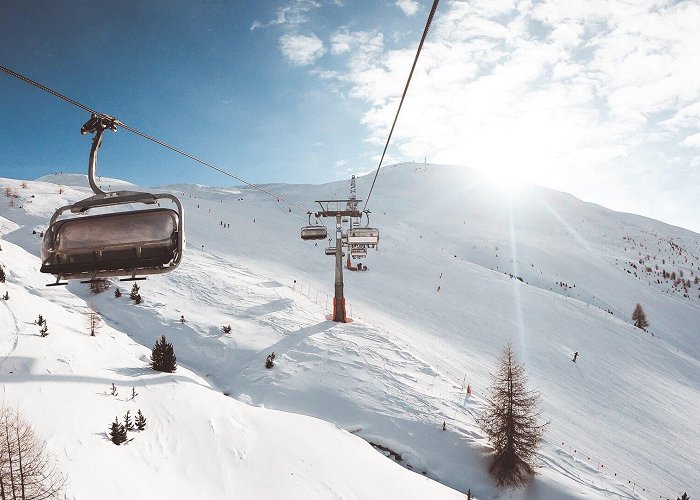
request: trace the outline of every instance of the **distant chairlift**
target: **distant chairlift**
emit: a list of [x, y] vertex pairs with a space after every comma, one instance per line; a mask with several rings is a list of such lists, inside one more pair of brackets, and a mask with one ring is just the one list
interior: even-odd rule
[[301, 240], [324, 240], [328, 238], [328, 234], [326, 226], [321, 225], [312, 225], [310, 220], [311, 215], [310, 211], [307, 215], [308, 215], [309, 219], [309, 225], [301, 228]]
[[[336, 252], [336, 247], [332, 246], [330, 246], [325, 249], [325, 254], [331, 256], [335, 256]], [[342, 252], [342, 257], [345, 257], [345, 252]]]
[[361, 245], [356, 245], [351, 247], [350, 252], [350, 256], [357, 259], [367, 257], [367, 248]]
[[372, 248], [378, 246], [379, 234], [379, 230], [375, 228], [363, 227], [356, 227], [348, 230], [347, 233], [347, 241], [348, 245], [361, 245]]
[[[42, 264], [40, 272], [53, 274], [58, 280], [49, 286], [64, 285], [61, 280], [79, 279], [89, 281], [99, 278], [124, 276], [133, 280], [138, 275], [160, 274], [174, 270], [180, 263], [184, 249], [184, 212], [180, 201], [170, 193], [155, 194], [131, 191], [103, 192], [95, 182], [97, 155], [105, 129], [115, 130], [118, 122], [110, 117], [93, 115], [81, 129], [81, 133], [95, 133], [89, 160], [88, 180], [95, 195], [77, 203], [59, 208], [54, 214], [44, 235], [41, 251]], [[80, 214], [98, 208], [136, 203], [155, 205], [159, 199], [170, 199], [177, 207], [177, 211], [165, 208], [125, 211], [57, 220], [65, 212]]]

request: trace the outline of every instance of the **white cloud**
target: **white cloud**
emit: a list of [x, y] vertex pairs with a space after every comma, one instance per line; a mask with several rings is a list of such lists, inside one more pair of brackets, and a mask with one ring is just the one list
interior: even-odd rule
[[[535, 3], [528, 0], [476, 0], [449, 3], [438, 12], [423, 50], [389, 150], [398, 160], [428, 156], [434, 161], [526, 172], [528, 180], [568, 191], [600, 202], [600, 186], [628, 185], [636, 172], [663, 171], [666, 176], [697, 163], [696, 147], [700, 146], [700, 73], [697, 69], [697, 56], [700, 51], [700, 1], [674, 3], [663, 0], [642, 0], [635, 2], [600, 0], [547, 0]], [[367, 143], [383, 146], [415, 53], [416, 40], [402, 39], [407, 48], [398, 50], [385, 47], [382, 33], [342, 29], [330, 37], [330, 53], [345, 60], [344, 68], [337, 65], [318, 72], [332, 86], [367, 105], [362, 122], [368, 129]], [[645, 197], [637, 194], [626, 199], [632, 205]]]
[[322, 40], [312, 33], [310, 35], [294, 34], [287, 34], [280, 37], [279, 41], [280, 49], [285, 58], [292, 64], [298, 66], [304, 66], [312, 64], [324, 54], [326, 50]]
[[682, 146], [700, 149], [700, 133], [696, 133], [685, 138], [681, 143]]
[[399, 7], [407, 16], [411, 16], [415, 14], [418, 10], [419, 6], [418, 2], [415, 0], [396, 0], [395, 5]]
[[308, 22], [308, 13], [322, 6], [317, 0], [294, 0], [291, 2], [282, 6], [277, 9], [275, 17], [269, 21], [263, 22], [256, 20], [251, 24], [250, 31], [254, 30], [279, 25], [287, 25], [295, 27]]

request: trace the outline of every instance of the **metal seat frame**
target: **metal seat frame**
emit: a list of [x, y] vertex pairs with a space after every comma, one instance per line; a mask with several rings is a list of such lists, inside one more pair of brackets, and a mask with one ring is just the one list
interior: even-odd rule
[[[89, 161], [88, 180], [94, 196], [60, 208], [54, 213], [44, 238], [55, 238], [54, 229], [63, 222], [74, 219], [57, 221], [64, 212], [84, 213], [92, 209], [134, 203], [153, 205], [162, 199], [170, 199], [177, 207], [177, 242], [172, 260], [164, 266], [161, 258], [151, 258], [106, 262], [100, 262], [98, 257], [94, 263], [73, 264], [67, 263], [56, 264], [49, 261], [56, 255], [51, 244], [46, 256], [42, 249], [42, 263], [41, 272], [53, 274], [57, 278], [56, 282], [46, 286], [66, 285], [61, 280], [80, 279], [89, 282], [99, 278], [129, 276], [124, 281], [147, 279], [136, 275], [146, 275], [159, 274], [172, 271], [180, 264], [184, 248], [184, 209], [178, 198], [169, 193], [150, 193], [124, 190], [126, 191], [104, 192], [98, 187], [95, 181], [97, 157], [104, 131], [108, 129], [115, 131], [119, 122], [111, 117], [92, 115], [91, 119], [81, 127], [81, 134], [94, 133]], [[128, 248], [146, 244], [149, 242], [130, 242], [124, 245], [114, 245], [110, 248]], [[104, 217], [115, 216], [114, 212], [90, 217], [94, 221]], [[124, 212], [124, 214], [140, 214], [151, 210]], [[105, 248], [95, 248], [94, 251], [99, 255]]]

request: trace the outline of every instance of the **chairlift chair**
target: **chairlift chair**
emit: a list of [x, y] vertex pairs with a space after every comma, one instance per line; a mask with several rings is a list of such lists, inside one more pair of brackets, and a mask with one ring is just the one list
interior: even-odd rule
[[[332, 246], [330, 246], [325, 248], [325, 254], [331, 256], [335, 256], [336, 252], [336, 247]], [[345, 252], [342, 252], [342, 257], [345, 257]]]
[[379, 232], [377, 228], [361, 227], [356, 227], [348, 230], [347, 235], [347, 243], [350, 245], [361, 245], [369, 247], [376, 247], [379, 239]]
[[310, 212], [307, 213], [309, 220], [309, 225], [301, 228], [301, 240], [323, 240], [327, 239], [328, 235], [326, 226], [320, 225], [312, 225], [310, 220], [311, 216]]
[[[104, 192], [96, 185], [95, 178], [97, 155], [104, 131], [108, 128], [115, 131], [119, 121], [104, 115], [92, 115], [91, 119], [81, 128], [81, 133], [95, 133], [89, 160], [88, 180], [95, 195], [70, 205], [59, 208], [54, 214], [44, 235], [41, 252], [42, 264], [40, 271], [55, 275], [58, 281], [47, 286], [65, 285], [60, 280], [79, 279], [89, 281], [106, 277], [126, 277], [130, 280], [141, 279], [136, 275], [148, 275], [169, 272], [178, 267], [184, 250], [184, 211], [180, 202], [174, 195], [167, 193], [156, 194], [130, 191]], [[136, 203], [155, 205], [160, 199], [171, 199], [178, 211], [166, 208], [124, 211], [58, 220], [63, 213], [83, 214], [92, 209]]]
[[358, 259], [362, 258], [367, 257], [367, 252], [366, 247], [365, 247], [361, 245], [359, 245], [351, 247], [350, 252], [350, 257]]

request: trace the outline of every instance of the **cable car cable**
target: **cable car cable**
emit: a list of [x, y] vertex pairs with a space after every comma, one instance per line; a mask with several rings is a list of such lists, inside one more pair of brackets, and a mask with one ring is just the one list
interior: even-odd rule
[[153, 137], [129, 126], [118, 120], [114, 119], [108, 115], [96, 111], [72, 99], [6, 67], [0, 65], [0, 70], [63, 100], [88, 112], [99, 117], [112, 119], [117, 126], [121, 127], [130, 132], [162, 146], [232, 178], [270, 196], [277, 198], [289, 205], [307, 211], [304, 207], [288, 200], [281, 196], [243, 179], [225, 170]]
[[399, 104], [382, 154], [380, 159], [379, 164], [372, 182], [371, 187], [366, 199], [363, 211], [367, 210], [366, 209], [374, 187], [387, 150], [393, 134], [394, 129], [406, 95], [420, 54], [439, 2], [439, 0], [434, 0], [433, 4], [426, 23], [417, 51]]

